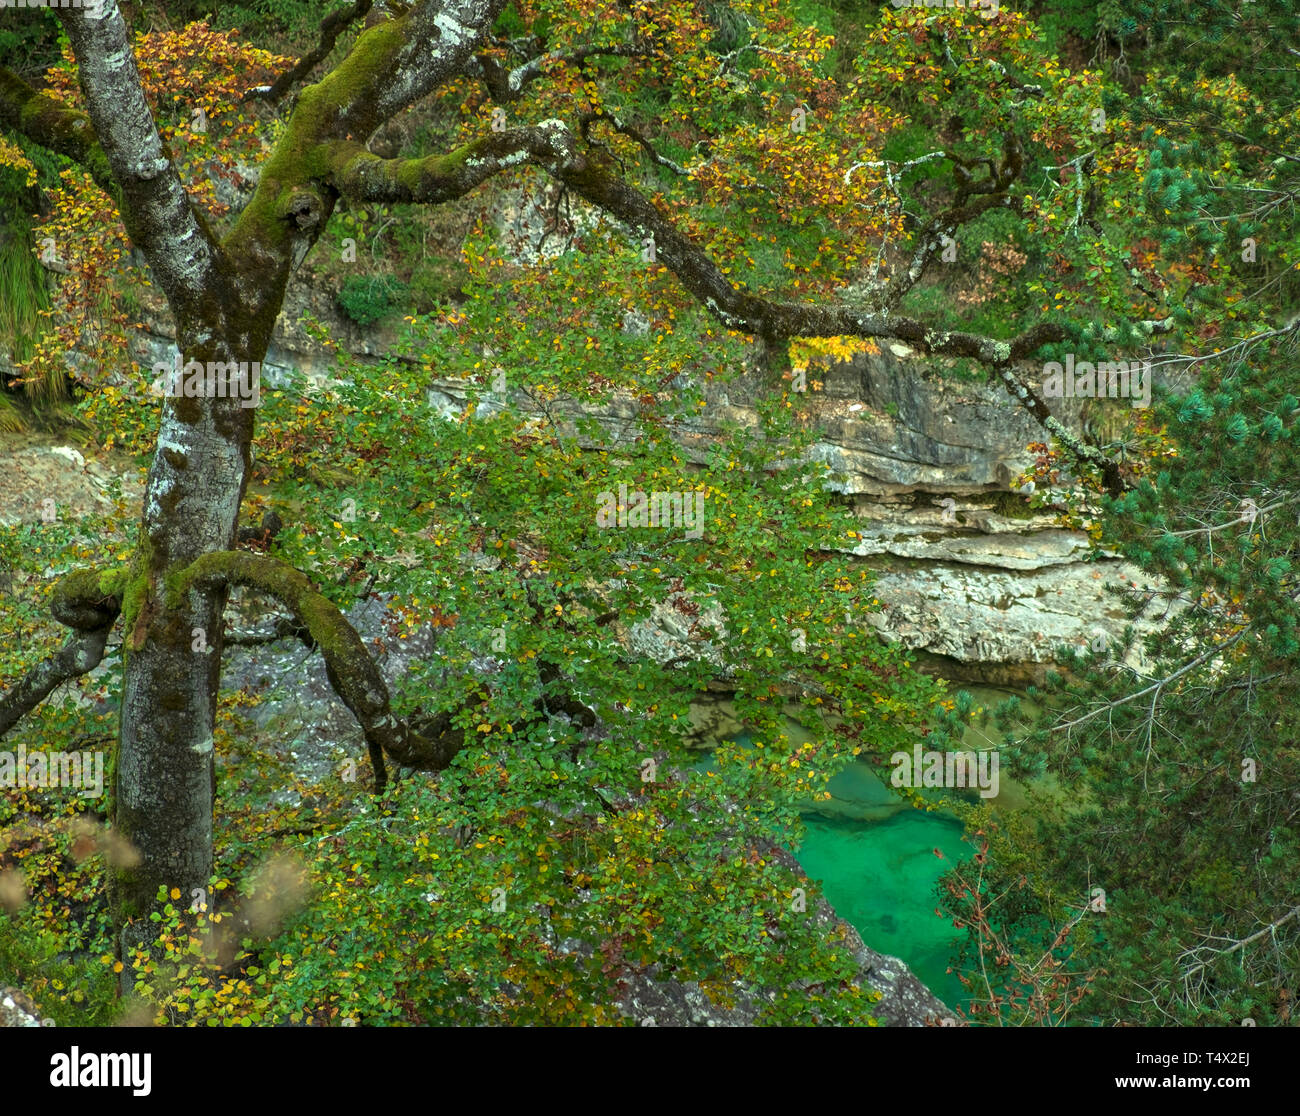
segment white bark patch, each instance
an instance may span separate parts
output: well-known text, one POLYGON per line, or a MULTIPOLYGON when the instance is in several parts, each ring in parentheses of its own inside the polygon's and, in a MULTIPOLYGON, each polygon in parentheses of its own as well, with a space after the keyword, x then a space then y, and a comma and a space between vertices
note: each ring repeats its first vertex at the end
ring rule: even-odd
POLYGON ((441 38, 440 45, 452 50, 456 49, 476 32, 462 23, 446 12, 440 12, 434 19, 434 25, 439 32, 441 38))
POLYGON ((169 439, 160 433, 157 442, 157 448, 160 450, 171 450, 175 452, 183 454, 187 452, 187 448, 176 441, 169 439))
POLYGON ((153 116, 141 86, 127 27, 115 5, 100 19, 72 20, 65 24, 76 55, 92 121, 111 168, 126 197, 132 235, 145 255, 173 309, 204 289, 212 258, 179 180, 165 154, 153 116))

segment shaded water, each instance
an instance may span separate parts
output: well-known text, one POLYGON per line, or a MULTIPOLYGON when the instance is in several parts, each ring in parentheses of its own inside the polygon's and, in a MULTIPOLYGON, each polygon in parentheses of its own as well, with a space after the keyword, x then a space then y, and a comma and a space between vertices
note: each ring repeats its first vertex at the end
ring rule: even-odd
MULTIPOLYGON (((948 971, 953 948, 965 935, 935 911, 939 904, 936 883, 941 875, 973 852, 969 844, 961 840, 963 826, 948 810, 920 811, 903 802, 865 763, 857 763, 837 775, 828 786, 833 799, 812 806, 804 815, 808 837, 794 853, 809 876, 822 884, 826 898, 844 919, 854 926, 871 949, 901 958, 924 984, 951 1008, 966 1006, 967 993, 955 974, 948 971)), ((991 801, 1005 808, 1017 809, 1025 804, 1025 788, 1002 775, 999 794, 991 801)), ((968 749, 995 747, 1002 739, 991 725, 987 729, 968 728, 963 741, 968 749)), ((966 686, 978 703, 990 707, 1009 695, 1003 691, 966 686)), ((792 721, 786 726, 797 743, 808 736, 792 721)), ((749 734, 735 737, 745 743, 749 734)))

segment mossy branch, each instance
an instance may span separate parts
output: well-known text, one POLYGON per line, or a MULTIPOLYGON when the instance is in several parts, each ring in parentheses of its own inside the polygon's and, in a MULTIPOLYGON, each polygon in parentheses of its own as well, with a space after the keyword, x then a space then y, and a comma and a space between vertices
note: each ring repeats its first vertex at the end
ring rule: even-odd
POLYGON ((121 189, 113 177, 107 156, 100 144, 87 115, 32 87, 7 68, 0 68, 0 124, 51 151, 67 157, 84 168, 101 188, 108 193, 120 210, 122 206, 121 189))
POLYGON ((335 142, 319 148, 333 187, 345 197, 372 202, 442 202, 461 195, 499 172, 525 164, 538 167, 591 204, 620 221, 639 238, 653 240, 657 256, 715 319, 728 328, 755 336, 779 338, 852 337, 900 340, 928 355, 968 357, 992 367, 1025 358, 1045 344, 1065 337, 1062 326, 1041 322, 1015 338, 1001 340, 958 330, 936 331, 923 322, 882 307, 872 310, 825 302, 791 302, 761 297, 730 279, 711 256, 629 181, 613 170, 607 158, 582 148, 576 135, 560 120, 550 119, 531 127, 510 129, 477 138, 450 153, 419 159, 382 159, 365 151, 358 142, 335 142))
POLYGON ((54 618, 74 632, 62 649, 36 667, 0 698, 0 738, 4 737, 17 721, 41 704, 57 687, 94 669, 102 660, 108 636, 121 610, 121 596, 114 588, 119 582, 114 572, 84 569, 71 572, 56 585, 51 602, 51 612, 54 618))
POLYGON ((353 201, 371 201, 438 204, 463 197, 494 176, 546 151, 537 132, 529 128, 482 135, 449 152, 417 158, 381 158, 356 141, 338 141, 322 145, 321 155, 329 171, 331 185, 343 196, 353 201))
POLYGON ((720 324, 759 337, 770 351, 783 352, 786 338, 850 336, 900 340, 926 354, 972 358, 994 370, 1017 401, 1078 460, 1099 468, 1108 492, 1117 496, 1127 489, 1116 462, 1070 433, 1035 392, 1017 378, 1010 365, 1033 354, 1041 345, 1065 338, 1062 326, 1041 322, 1015 338, 1001 340, 959 330, 937 331, 897 311, 896 304, 919 278, 938 244, 938 231, 963 225, 988 209, 1009 201, 1011 188, 1020 175, 1024 159, 1017 141, 1008 139, 1003 165, 989 168, 989 178, 976 181, 969 173, 957 193, 958 203, 935 222, 912 266, 871 311, 845 305, 789 302, 764 298, 731 281, 706 251, 690 239, 641 192, 578 144, 577 138, 560 120, 547 120, 534 127, 510 129, 477 138, 450 153, 418 159, 382 159, 352 140, 321 147, 334 187, 345 197, 368 202, 438 203, 462 196, 493 176, 521 164, 537 166, 595 206, 624 223, 637 237, 652 240, 659 257, 720 324))
POLYGON ((1100 472, 1103 485, 1110 496, 1117 498, 1130 488, 1120 472, 1119 464, 1097 448, 1087 444, 1054 416, 1043 400, 1006 364, 996 366, 995 371, 1006 389, 1060 444, 1076 463, 1097 468, 1100 472))
POLYGON ((453 726, 450 712, 422 719, 417 727, 391 713, 388 689, 359 635, 335 605, 322 595, 304 573, 274 557, 224 550, 207 554, 166 578, 167 608, 180 608, 186 593, 197 588, 210 591, 235 584, 267 593, 281 603, 322 650, 331 687, 357 719, 365 737, 374 769, 377 793, 386 785, 385 754, 401 765, 430 770, 445 768, 465 743, 464 733, 453 726))

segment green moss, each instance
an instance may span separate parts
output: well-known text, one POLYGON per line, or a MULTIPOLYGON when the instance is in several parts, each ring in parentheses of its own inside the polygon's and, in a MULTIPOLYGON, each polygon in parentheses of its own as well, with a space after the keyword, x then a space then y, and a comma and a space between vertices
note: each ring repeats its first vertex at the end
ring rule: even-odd
POLYGON ((119 730, 119 739, 113 741, 109 748, 105 776, 105 784, 107 791, 104 813, 105 817, 112 821, 116 816, 118 765, 118 757, 120 738, 119 730))
POLYGON ((50 604, 51 613, 60 623, 79 631, 94 631, 112 625, 120 610, 120 602, 114 593, 105 592, 101 586, 106 574, 98 569, 86 568, 72 571, 59 580, 54 588, 50 604))
POLYGON ((104 594, 101 585, 103 574, 97 569, 78 569, 68 573, 60 580, 53 591, 55 599, 71 603, 81 601, 91 601, 103 598, 104 594))
POLYGON ((1013 492, 998 492, 995 497, 991 509, 1000 517, 1010 519, 1025 520, 1034 519, 1041 513, 1030 507, 1023 495, 1013 492))
POLYGON ((126 566, 102 572, 99 577, 99 591, 106 596, 110 597, 121 598, 130 578, 129 570, 126 566))
POLYGON ((312 89, 318 91, 322 100, 330 106, 350 106, 367 91, 363 87, 378 76, 390 73, 407 39, 405 17, 381 22, 358 37, 345 61, 312 89))
POLYGON ((149 568, 153 549, 146 536, 142 535, 133 557, 128 571, 118 572, 123 581, 120 589, 121 603, 121 616, 124 634, 124 650, 139 650, 141 645, 137 645, 134 631, 139 615, 147 600, 149 587, 149 568))
POLYGON ((151 904, 152 896, 144 894, 138 871, 128 868, 117 868, 110 871, 109 876, 112 881, 110 888, 110 905, 114 913, 114 922, 119 925, 144 916, 151 904))
POLYGON ((264 590, 282 603, 308 631, 323 652, 331 682, 346 704, 356 701, 368 716, 380 710, 369 697, 382 683, 360 639, 334 604, 316 590, 308 577, 294 567, 265 556, 228 551, 205 554, 183 570, 173 572, 165 577, 165 602, 169 611, 181 608, 188 592, 198 584, 237 584, 264 590))

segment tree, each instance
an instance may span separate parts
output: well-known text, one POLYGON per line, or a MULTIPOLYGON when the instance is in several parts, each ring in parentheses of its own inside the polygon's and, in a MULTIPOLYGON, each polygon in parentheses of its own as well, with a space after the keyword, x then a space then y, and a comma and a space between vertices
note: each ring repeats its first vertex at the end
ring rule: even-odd
MULTIPOLYGON (((820 355, 815 341, 899 341, 934 357, 964 358, 994 375, 1113 494, 1126 488, 1119 464, 1065 428, 1014 366, 1047 345, 1081 337, 1136 344, 1167 328, 1165 309, 1136 294, 1097 215, 1137 171, 1131 148, 1108 140, 1097 153, 1097 81, 1065 74, 1035 47, 1028 22, 1009 12, 987 21, 970 12, 886 11, 849 75, 830 73, 832 40, 761 0, 732 4, 724 21, 710 4, 508 4, 503 0, 423 0, 365 30, 324 78, 297 91, 247 205, 227 222, 211 215, 182 178, 174 145, 163 142, 122 13, 113 3, 104 18, 60 12, 76 63, 80 101, 0 74, 0 125, 79 164, 107 195, 169 305, 185 367, 227 370, 263 361, 290 274, 321 239, 339 203, 439 205, 460 200, 493 177, 540 172, 626 229, 644 262, 669 270, 679 285, 664 296, 669 323, 687 295, 729 334, 756 338, 760 355, 748 379, 773 411, 793 410, 802 363, 820 355), (1013 213, 1069 296, 1034 308, 1032 325, 1007 338, 956 327, 950 315, 912 313, 956 236, 1013 213), (366 142, 399 112, 432 95, 466 106, 447 152, 387 160, 369 152, 366 142), (1112 320, 1103 327, 1069 324, 1071 310, 1086 323, 1101 307, 1112 320), (755 294, 791 272, 786 298, 755 294), (1039 174, 1042 159, 1056 160, 1055 177, 1039 174), (1088 182, 1099 161, 1111 177, 1088 182)), ((121 624, 125 662, 116 768, 114 831, 139 851, 140 863, 111 871, 111 895, 121 957, 153 940, 149 913, 161 889, 205 890, 213 867, 213 740, 227 595, 236 585, 270 595, 324 653, 332 685, 362 726, 380 791, 387 759, 410 768, 446 769, 487 724, 535 732, 531 706, 583 715, 573 692, 570 637, 538 654, 536 672, 511 685, 484 686, 470 673, 441 707, 396 711, 371 656, 336 606, 305 573, 279 558, 235 549, 250 468, 256 410, 210 391, 164 400, 139 536, 128 564, 76 571, 53 590, 52 614, 73 633, 63 650, 32 670, 0 698, 0 733, 102 658, 110 630, 121 624)), ((830 681, 799 672, 786 679, 850 724, 849 745, 892 715, 919 730, 944 730, 932 699, 876 691, 872 711, 861 708, 868 675, 908 678, 893 653, 877 650, 830 681)), ((577 607, 588 635, 605 614, 635 611, 626 594, 609 610, 590 588, 590 569, 568 578, 553 538, 544 582, 523 592, 538 623, 577 607)), ((320 47, 274 81, 246 91, 250 103, 274 114, 370 5, 362 0, 323 22, 320 47)), ((845 639, 833 629, 841 611, 819 594, 780 629, 822 630, 832 664, 845 639)), ((773 726, 774 674, 741 659, 752 714, 773 726)), ((782 528, 810 549, 827 526, 820 497, 806 522, 788 510, 782 528)), ((466 515, 484 550, 518 537, 513 525, 466 515)), ((445 468, 463 479, 492 466, 467 443, 445 468)), ((788 498, 779 473, 762 486, 767 514, 788 498)), ((568 479, 579 475, 566 443, 554 447, 568 479)), ((1021 295, 1034 302, 1044 289, 1035 269, 1021 295)), ((603 280, 587 272, 574 290, 597 290, 603 280)), ((672 599, 694 608, 685 580, 672 599)), ((625 291, 644 290, 645 274, 627 278, 625 291)), ((746 539, 736 545, 771 549, 772 540, 746 539)), ((888 750, 896 725, 871 744, 888 750)), ((586 511, 568 511, 589 535, 586 511)))

